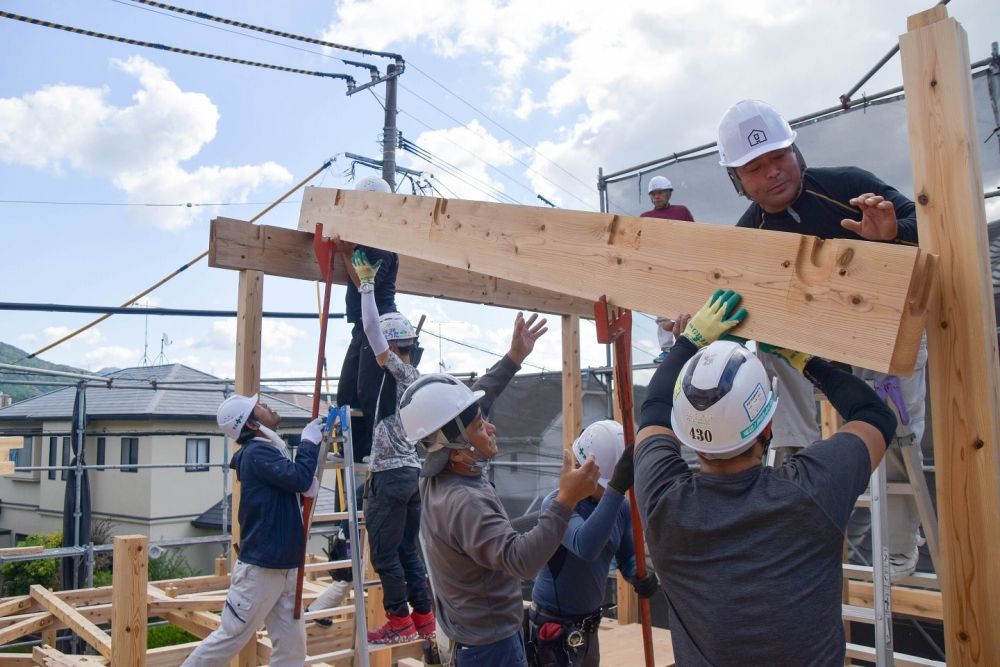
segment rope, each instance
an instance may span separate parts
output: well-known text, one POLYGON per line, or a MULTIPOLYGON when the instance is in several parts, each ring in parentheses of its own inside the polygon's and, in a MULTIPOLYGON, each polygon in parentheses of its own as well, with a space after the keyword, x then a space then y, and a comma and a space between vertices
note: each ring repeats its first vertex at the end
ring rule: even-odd
MULTIPOLYGON (((206 250, 171 273, 153 285, 123 303, 120 307, 128 307, 167 282, 208 255, 210 251, 206 250)), ((112 313, 107 313, 25 357, 25 359, 31 359, 69 340, 111 317, 112 313)), ((332 164, 332 159, 327 161, 317 169, 252 218, 249 222, 254 223, 264 215, 332 164)), ((7 14, 0 11, 0 15, 7 14)))
POLYGON ((320 77, 346 80, 350 89, 356 85, 355 79, 349 75, 337 73, 330 73, 307 70, 263 63, 196 51, 102 33, 64 25, 11 13, 0 10, 0 17, 16 20, 40 26, 131 45, 151 48, 186 55, 284 72, 320 77))

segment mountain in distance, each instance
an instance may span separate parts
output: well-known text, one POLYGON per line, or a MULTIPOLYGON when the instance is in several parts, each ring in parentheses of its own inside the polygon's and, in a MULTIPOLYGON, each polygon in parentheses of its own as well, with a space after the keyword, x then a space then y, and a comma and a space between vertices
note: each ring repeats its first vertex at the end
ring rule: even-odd
MULTIPOLYGON (((8 370, 0 369, 0 391, 11 396, 14 403, 41 394, 61 388, 56 386, 14 384, 6 381, 11 379, 62 382, 70 382, 70 378, 61 378, 43 375, 27 374, 8 370)), ((0 363, 11 364, 21 366, 68 372, 90 374, 89 372, 71 366, 52 363, 35 358, 31 359, 25 359, 29 353, 14 346, 0 342, 0 363)))

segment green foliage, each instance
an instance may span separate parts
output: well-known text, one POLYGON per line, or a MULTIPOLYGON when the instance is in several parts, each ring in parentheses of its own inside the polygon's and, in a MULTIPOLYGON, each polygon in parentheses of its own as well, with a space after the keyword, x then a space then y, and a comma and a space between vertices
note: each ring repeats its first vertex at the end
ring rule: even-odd
POLYGON ((158 559, 149 559, 148 580, 153 581, 199 576, 203 573, 190 565, 180 550, 165 549, 158 559))
MULTIPOLYGON (((49 387, 29 385, 7 384, 2 381, 6 379, 29 380, 52 380, 51 376, 27 374, 22 375, 3 370, 0 374, 0 390, 12 396, 12 400, 16 402, 43 393, 59 389, 58 387, 49 387)), ((28 353, 14 346, 0 342, 0 363, 6 363, 30 367, 81 373, 86 372, 73 367, 47 362, 37 358, 26 359, 28 353)))
MULTIPOLYGON (((19 561, 6 564, 0 570, 0 574, 3 578, 3 592, 7 596, 28 594, 30 585, 38 584, 57 591, 60 587, 59 559, 40 559, 38 560, 19 561)), ((31 534, 24 540, 18 542, 16 546, 42 546, 48 549, 61 547, 62 537, 61 532, 47 534, 31 534)))
POLYGON ((109 568, 104 570, 94 570, 93 583, 94 587, 112 586, 112 573, 109 568))
POLYGON ((191 642, 198 641, 198 637, 176 626, 168 625, 152 627, 148 628, 147 643, 148 649, 169 646, 191 642))

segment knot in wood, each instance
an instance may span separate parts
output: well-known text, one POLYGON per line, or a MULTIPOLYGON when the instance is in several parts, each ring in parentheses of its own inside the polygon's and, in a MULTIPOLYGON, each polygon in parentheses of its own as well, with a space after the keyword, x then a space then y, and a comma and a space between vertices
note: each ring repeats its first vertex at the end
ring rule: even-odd
POLYGON ((977 438, 973 444, 974 448, 978 450, 983 448, 985 443, 984 442, 981 438, 977 438))
POLYGON ((782 262, 782 266, 783 268, 787 268, 790 267, 791 263, 789 259, 788 261, 787 259, 782 262))
POLYGON ((921 193, 918 197, 918 203, 919 203, 926 206, 929 202, 929 198, 925 193, 921 193))
POLYGON ((863 301, 862 297, 859 295, 855 294, 850 297, 850 300, 853 305, 860 305, 863 301))

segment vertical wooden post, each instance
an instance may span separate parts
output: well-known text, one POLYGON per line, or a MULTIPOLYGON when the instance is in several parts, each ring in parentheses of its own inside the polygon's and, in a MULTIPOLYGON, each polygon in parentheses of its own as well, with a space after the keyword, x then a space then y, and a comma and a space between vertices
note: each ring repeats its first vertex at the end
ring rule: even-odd
POLYGON ((223 576, 229 574, 229 561, 225 556, 221 555, 214 560, 214 574, 217 576, 223 576))
MULTIPOLYGON (((617 621, 619 625, 626 625, 640 622, 638 597, 635 591, 622 575, 620 571, 616 571, 616 587, 617 621)), ((613 407, 613 416, 615 420, 621 422, 623 417, 617 393, 619 388, 614 384, 613 407)), ((639 553, 635 557, 640 558, 639 553)))
POLYGON ((580 432, 582 425, 582 387, 580 355, 579 315, 562 315, 562 403, 563 447, 568 450, 580 432))
POLYGON ((146 664, 147 629, 148 539, 145 535, 114 536, 113 544, 114 564, 113 569, 111 623, 111 663, 117 665, 131 665, 142 667, 146 664))
POLYGON ((986 230, 979 145, 976 132, 966 32, 941 5, 908 18, 908 30, 900 40, 921 249, 940 255, 938 296, 931 303, 928 321, 928 347, 938 504, 941 559, 938 575, 942 587, 947 658, 950 665, 1000 665, 1000 570, 996 564, 1000 553, 1000 483, 1000 372, 997 365, 997 338, 986 230))
MULTIPOLYGON (((235 392, 242 395, 252 395, 259 391, 263 294, 263 272, 246 270, 239 273, 237 335, 237 345, 235 367, 235 392)), ((241 534, 238 514, 241 491, 240 484, 234 472, 232 474, 232 505, 233 511, 231 560, 236 558, 241 534)), ((242 648, 238 657, 233 660, 232 667, 248 667, 257 665, 256 641, 251 640, 242 648)), ((240 447, 234 440, 234 453, 240 447)))

